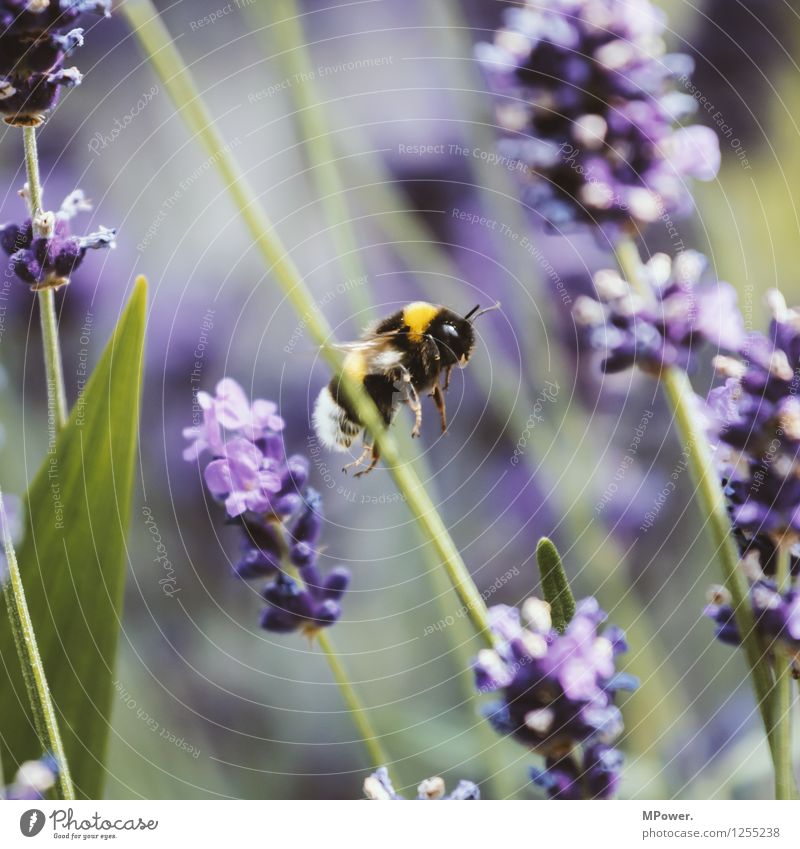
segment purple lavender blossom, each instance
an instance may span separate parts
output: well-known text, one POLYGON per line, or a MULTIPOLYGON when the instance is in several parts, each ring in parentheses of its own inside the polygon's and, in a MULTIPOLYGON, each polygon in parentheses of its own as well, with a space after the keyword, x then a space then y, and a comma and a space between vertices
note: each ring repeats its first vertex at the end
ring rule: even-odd
POLYGON ((496 33, 493 44, 479 44, 476 52, 498 97, 497 121, 506 135, 499 149, 525 176, 525 200, 554 228, 576 221, 617 226, 632 222, 646 223, 687 214, 693 206, 689 182, 715 178, 721 157, 715 132, 700 125, 674 128, 697 108, 694 98, 675 89, 691 72, 694 64, 687 55, 665 53, 663 38, 667 26, 664 14, 647 0, 530 0, 506 13, 505 26, 496 33))
POLYGON ((606 618, 595 599, 587 598, 578 603, 575 615, 562 636, 552 628, 548 603, 530 597, 520 609, 501 605, 490 609, 491 627, 497 638, 497 648, 479 653, 474 668, 478 691, 500 693, 500 700, 488 707, 487 716, 499 733, 509 735, 546 758, 545 769, 537 771, 537 783, 543 785, 546 773, 560 793, 567 793, 561 773, 573 769, 576 748, 581 746, 583 768, 577 772, 570 784, 571 792, 599 784, 597 771, 607 767, 609 772, 604 778, 609 796, 614 790, 621 761, 611 746, 623 731, 622 716, 614 701, 617 690, 636 688, 635 678, 616 671, 616 657, 627 649, 623 632, 612 625, 599 634, 598 627, 606 618), (591 783, 585 774, 590 765, 594 771, 591 783))
POLYGON ((110 0, 0 0, 0 114, 4 115, 6 123, 16 126, 39 126, 45 119, 46 115, 57 103, 61 88, 79 85, 82 78, 77 68, 64 68, 64 62, 75 49, 83 45, 83 30, 72 26, 83 13, 88 12, 110 17, 110 0))
POLYGON ((576 321, 587 329, 589 344, 604 354, 602 369, 607 373, 614 373, 635 366, 657 377, 665 367, 690 368, 693 364, 693 354, 705 342, 717 349, 737 351, 745 341, 743 321, 736 307, 736 292, 729 284, 721 282, 699 285, 707 263, 705 257, 694 251, 686 251, 672 260, 665 254, 656 254, 643 266, 649 293, 636 293, 617 271, 604 270, 595 274, 594 281, 599 300, 584 296, 577 298, 573 311, 576 321))
MULTIPOLYGON (((437 776, 426 779, 417 788, 416 800, 480 800, 480 794, 478 786, 472 782, 465 780, 461 780, 454 791, 446 795, 446 786, 444 780, 437 776)), ((381 767, 364 781, 364 792, 366 797, 371 800, 402 800, 406 798, 396 792, 386 768, 381 767)))
MULTIPOLYGON (((762 575, 752 582, 750 589, 750 600, 757 630, 773 651, 784 650, 792 660, 796 671, 800 674, 800 591, 794 586, 782 593, 778 591, 775 582, 762 575)), ((708 603, 703 613, 715 623, 715 635, 720 641, 729 645, 738 646, 741 642, 729 593, 723 587, 715 586, 710 589, 708 603)))
MULTIPOLYGON (((704 409, 721 476, 725 479, 732 521, 747 546, 760 535, 767 536, 772 545, 791 546, 800 534, 800 377, 800 311, 789 309, 780 293, 772 290, 767 296, 773 315, 767 336, 752 334, 739 349, 742 359, 718 357, 714 361, 718 373, 726 378, 724 385, 711 391, 704 409)), ((767 553, 762 569, 773 558, 767 553)))
POLYGON ((46 755, 37 761, 28 761, 22 764, 17 772, 12 784, 4 790, 0 787, 0 799, 13 800, 36 800, 43 799, 45 795, 55 784, 58 774, 58 768, 55 760, 52 756, 46 755))
POLYGON ((30 286, 32 290, 59 288, 68 284, 72 273, 79 267, 89 249, 111 248, 115 246, 115 230, 101 227, 99 231, 80 237, 72 235, 70 222, 77 213, 92 210, 91 204, 80 190, 75 190, 65 199, 57 213, 43 213, 35 229, 44 235, 35 235, 33 222, 29 219, 19 225, 11 223, 0 226, 0 245, 9 257, 9 266, 18 278, 30 286))
POLYGON ((575 800, 590 799, 609 799, 614 797, 617 791, 624 759, 619 750, 602 744, 595 744, 587 747, 578 755, 572 753, 560 758, 547 756, 545 769, 531 768, 530 773, 533 783, 543 789, 551 799, 575 800))
POLYGON ((228 516, 241 527, 240 557, 233 569, 243 579, 269 578, 262 592, 266 607, 261 616, 261 627, 276 633, 301 631, 310 635, 335 623, 341 616, 341 602, 350 580, 349 570, 338 566, 323 576, 318 566, 319 544, 323 522, 322 501, 318 492, 308 486, 309 460, 299 455, 286 456, 283 441, 284 422, 273 402, 257 399, 251 403, 241 386, 229 377, 218 382, 214 396, 202 391, 197 394, 197 409, 202 412, 202 422, 183 430, 190 443, 183 455, 188 462, 199 462, 211 457, 202 474, 210 493, 224 504, 228 516))

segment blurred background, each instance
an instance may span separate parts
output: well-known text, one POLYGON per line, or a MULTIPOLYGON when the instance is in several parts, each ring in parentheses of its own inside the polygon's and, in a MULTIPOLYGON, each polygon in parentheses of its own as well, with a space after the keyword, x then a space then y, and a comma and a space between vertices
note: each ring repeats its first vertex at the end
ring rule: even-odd
MULTIPOLYGON (((633 373, 601 380, 592 357, 582 357, 570 310, 576 295, 590 290, 592 271, 613 264, 606 247, 589 235, 549 235, 519 206, 513 172, 493 162, 493 104, 472 53, 475 42, 490 38, 509 4, 492 0, 293 2, 287 0, 181 0, 157 4, 213 115, 339 339, 355 339, 366 323, 420 297, 463 311, 500 300, 504 309, 481 320, 479 346, 469 368, 455 375, 448 400, 451 429, 443 438, 428 408, 421 440, 407 447, 488 603, 518 603, 538 588, 534 551, 539 535, 551 535, 560 547, 577 596, 595 594, 632 639, 625 666, 642 677, 642 690, 625 701, 627 766, 622 796, 756 797, 769 792, 767 759, 740 657, 712 640, 712 625, 701 617, 706 587, 718 579, 666 409, 654 382, 633 373), (677 491, 665 498, 665 485, 677 470, 677 491)), ((53 209, 70 190, 81 186, 96 206, 75 228, 88 233, 100 224, 119 227, 118 249, 90 255, 59 300, 66 376, 72 401, 81 385, 83 362, 97 360, 138 273, 151 284, 139 481, 129 549, 130 569, 119 658, 107 795, 128 798, 358 798, 369 766, 321 652, 299 635, 275 636, 258 629, 259 589, 231 576, 238 536, 204 493, 197 466, 181 460, 182 428, 191 424, 193 395, 229 374, 256 396, 276 400, 287 423, 287 450, 312 456, 312 483, 324 493, 324 565, 348 564, 355 576, 335 638, 393 759, 392 772, 406 791, 431 774, 480 781, 484 797, 534 797, 525 777, 534 756, 489 732, 470 697, 469 659, 480 647, 445 587, 385 468, 357 481, 340 474, 341 458, 320 451, 310 435, 309 408, 328 375, 311 339, 265 268, 210 158, 186 129, 116 5, 111 21, 90 22, 85 46, 76 57, 85 82, 67 95, 39 135, 46 205, 53 209), (163 592, 165 572, 142 509, 148 507, 169 555, 173 594, 163 592)), ((792 58, 800 31, 797 3, 780 0, 661 2, 670 15, 671 48, 694 55, 694 84, 716 108, 697 117, 720 130, 723 165, 718 181, 696 187, 697 216, 680 224, 680 240, 707 253, 717 274, 737 287, 748 330, 765 326, 763 292, 776 285, 797 302, 800 71, 792 58)), ((22 493, 46 450, 46 398, 35 300, 16 282, 0 292, 0 461, 4 491, 22 493)), ((0 129, 0 219, 23 218, 21 134, 0 129)), ((655 227, 647 249, 668 249, 671 241, 655 227)), ((692 377, 700 395, 712 385, 710 369, 692 377)))

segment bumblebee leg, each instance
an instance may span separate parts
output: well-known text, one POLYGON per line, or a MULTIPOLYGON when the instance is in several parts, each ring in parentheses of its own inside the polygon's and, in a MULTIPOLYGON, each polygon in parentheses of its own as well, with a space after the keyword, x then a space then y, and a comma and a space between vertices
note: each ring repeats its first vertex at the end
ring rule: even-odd
POLYGON ((420 437, 422 420, 422 406, 417 391, 410 382, 409 385, 409 396, 406 401, 415 416, 415 423, 411 434, 412 438, 420 437))
POLYGON ((440 386, 437 383, 432 390, 431 395, 438 410, 439 411, 442 433, 446 433, 447 429, 446 403, 444 394, 440 386))
POLYGON ((371 452, 371 458, 368 466, 354 475, 354 477, 358 478, 367 474, 375 468, 378 462, 380 455, 379 449, 376 443, 371 444, 373 445, 367 447, 371 452))
MULTIPOLYGON (((365 445, 361 453, 357 459, 347 464, 342 468, 342 472, 347 473, 350 468, 357 468, 363 465, 370 454, 375 452, 374 451, 373 447, 369 445, 365 445)), ((358 477, 360 473, 355 475, 358 477)))
POLYGON ((453 366, 448 366, 445 370, 445 377, 443 389, 446 392, 449 388, 453 366))

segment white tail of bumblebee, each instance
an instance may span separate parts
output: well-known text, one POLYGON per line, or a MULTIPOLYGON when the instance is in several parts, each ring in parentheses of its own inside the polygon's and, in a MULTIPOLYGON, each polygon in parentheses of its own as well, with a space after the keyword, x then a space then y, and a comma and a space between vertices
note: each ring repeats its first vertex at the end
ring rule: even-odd
POLYGON ((350 447, 355 439, 362 430, 361 426, 351 420, 346 412, 335 400, 330 390, 329 386, 325 386, 320 392, 316 400, 312 420, 313 426, 318 439, 323 446, 329 450, 341 452, 346 452, 350 447))

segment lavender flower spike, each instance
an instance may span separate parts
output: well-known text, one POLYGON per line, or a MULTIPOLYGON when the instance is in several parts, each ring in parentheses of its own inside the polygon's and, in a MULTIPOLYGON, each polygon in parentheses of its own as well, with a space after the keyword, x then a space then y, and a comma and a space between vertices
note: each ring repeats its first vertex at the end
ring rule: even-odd
POLYGON ((553 228, 580 221, 615 229, 685 215, 693 208, 690 179, 713 180, 721 162, 716 133, 701 125, 675 127, 697 108, 694 98, 678 89, 694 68, 690 57, 665 52, 666 16, 647 0, 530 0, 506 12, 505 26, 496 32, 493 44, 480 44, 476 51, 498 100, 497 120, 505 134, 499 149, 525 178, 525 201, 553 228))
POLYGON ((59 288, 68 284, 72 273, 80 266, 88 249, 114 248, 116 231, 102 226, 97 232, 81 237, 72 235, 70 222, 77 213, 92 210, 91 204, 80 190, 76 190, 65 199, 57 213, 45 212, 36 223, 36 230, 44 235, 35 235, 33 223, 29 218, 20 225, 8 224, 0 226, 0 245, 9 257, 9 267, 18 278, 29 285, 32 290, 59 288))
POLYGON ((111 0, 0 0, 0 112, 7 123, 16 126, 38 126, 44 121, 48 112, 56 106, 61 88, 80 84, 82 77, 77 68, 64 66, 65 61, 76 48, 83 46, 83 30, 72 26, 83 13, 88 12, 108 17, 110 13, 111 0))
MULTIPOLYGON (((446 788, 444 780, 438 776, 424 780, 417 788, 417 800, 480 800, 480 794, 478 786, 472 782, 464 780, 460 781, 455 790, 446 795, 446 788)), ((386 768, 381 767, 364 781, 364 792, 366 797, 371 800, 405 800, 403 796, 397 793, 394 788, 386 768)))
POLYGON ((564 798, 609 798, 616 790, 622 758, 612 746, 623 730, 621 713, 614 702, 618 690, 636 688, 637 680, 616 670, 616 657, 627 649, 623 631, 613 626, 597 631, 606 616, 592 597, 578 602, 575 615, 561 636, 551 625, 549 605, 537 598, 529 598, 520 609, 502 605, 490 608, 491 626, 497 638, 497 649, 481 651, 474 665, 476 685, 480 692, 495 692, 501 697, 487 709, 488 718, 497 730, 545 756, 545 770, 536 770, 535 781, 553 796, 564 798))
POLYGON ((643 267, 649 291, 636 293, 617 271, 599 270, 594 279, 598 300, 583 296, 577 299, 573 311, 576 322, 586 328, 589 344, 603 353, 602 369, 609 374, 634 366, 657 377, 667 367, 691 368, 696 351, 705 343, 717 350, 737 351, 745 341, 744 324, 736 306, 736 292, 729 284, 721 282, 700 283, 707 264, 705 257, 695 251, 686 251, 672 260, 665 254, 655 254, 643 267))
POLYGON ((349 585, 350 571, 339 565, 323 575, 318 564, 318 545, 323 525, 322 499, 317 491, 307 485, 310 463, 301 455, 286 456, 282 433, 285 424, 273 402, 257 399, 251 403, 241 386, 229 377, 218 382, 215 393, 198 392, 196 410, 202 413, 202 422, 183 430, 190 443, 183 455, 188 462, 207 462, 203 474, 209 492, 225 506, 227 515, 241 527, 240 557, 233 569, 243 579, 269 578, 261 593, 266 604, 261 617, 262 628, 275 633, 303 632, 310 636, 338 621, 342 614, 341 601, 349 585))

